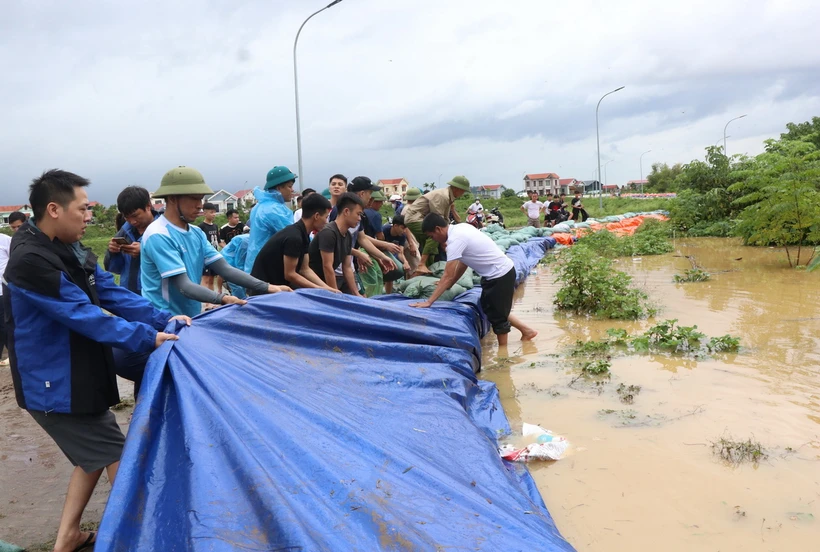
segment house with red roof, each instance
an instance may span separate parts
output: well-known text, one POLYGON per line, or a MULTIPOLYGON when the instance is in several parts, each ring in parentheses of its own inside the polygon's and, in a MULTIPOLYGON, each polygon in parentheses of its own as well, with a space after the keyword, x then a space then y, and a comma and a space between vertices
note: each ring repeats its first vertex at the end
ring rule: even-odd
POLYGON ((256 198, 253 194, 253 189, 242 189, 244 190, 237 191, 234 195, 237 199, 239 205, 241 205, 246 208, 253 206, 256 202, 256 198))
POLYGON ((548 194, 557 193, 552 191, 553 189, 557 189, 560 177, 555 173, 550 172, 548 173, 541 173, 525 174, 523 178, 524 182, 524 190, 527 194, 533 191, 537 192, 539 196, 544 196, 548 194))
POLYGON ((33 212, 28 204, 21 204, 19 205, 14 205, 0 206, 0 222, 4 225, 8 225, 8 218, 10 214, 16 211, 22 212, 29 218, 33 213, 33 212))
POLYGON ((564 194, 566 195, 573 194, 577 191, 584 191, 584 182, 573 178, 558 179, 558 185, 556 191, 551 192, 554 194, 564 194))
POLYGON ((410 186, 408 181, 404 178, 396 178, 394 179, 382 179, 377 181, 376 185, 382 188, 382 193, 388 198, 394 195, 404 196, 407 190, 410 186))

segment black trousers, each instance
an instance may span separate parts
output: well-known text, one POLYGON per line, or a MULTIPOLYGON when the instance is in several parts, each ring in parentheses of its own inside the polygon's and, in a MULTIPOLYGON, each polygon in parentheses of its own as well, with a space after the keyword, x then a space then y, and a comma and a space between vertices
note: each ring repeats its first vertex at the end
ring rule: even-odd
POLYGON ((515 288, 516 272, 514 267, 503 276, 489 280, 482 277, 481 282, 482 291, 480 301, 481 306, 496 335, 510 333, 511 325, 508 319, 513 303, 513 296, 515 288))
POLYGON ((572 218, 573 221, 578 221, 579 217, 581 222, 583 222, 589 218, 589 216, 585 210, 581 208, 577 208, 573 207, 572 218))

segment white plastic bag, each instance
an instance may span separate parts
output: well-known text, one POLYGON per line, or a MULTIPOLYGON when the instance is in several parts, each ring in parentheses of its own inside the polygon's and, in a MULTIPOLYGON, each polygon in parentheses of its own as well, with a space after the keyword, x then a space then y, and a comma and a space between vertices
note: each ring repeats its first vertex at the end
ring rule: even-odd
POLYGON ((531 460, 560 460, 569 446, 569 442, 564 437, 555 435, 550 431, 537 425, 525 423, 521 424, 524 437, 534 438, 536 442, 523 447, 507 444, 500 446, 499 451, 502 458, 509 461, 527 462, 531 460))

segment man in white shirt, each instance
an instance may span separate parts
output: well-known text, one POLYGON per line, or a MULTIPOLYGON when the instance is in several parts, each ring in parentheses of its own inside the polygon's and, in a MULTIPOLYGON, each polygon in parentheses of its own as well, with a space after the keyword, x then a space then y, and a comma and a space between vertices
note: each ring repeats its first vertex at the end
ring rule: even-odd
POLYGON ((537 192, 533 191, 530 194, 530 201, 526 202, 521 206, 521 210, 527 214, 528 220, 528 226, 533 226, 536 228, 540 228, 540 215, 545 209, 545 204, 539 201, 537 192))
POLYGON ((425 302, 411 304, 412 307, 428 308, 446 291, 462 277, 468 267, 473 269, 481 278, 481 286, 482 290, 480 304, 492 327, 501 346, 507 345, 511 325, 522 332, 522 340, 531 340, 537 335, 537 331, 525 325, 520 319, 510 314, 513 302, 516 276, 514 264, 487 235, 469 224, 457 224, 451 226, 445 218, 432 212, 423 219, 422 231, 431 239, 441 244, 446 244, 447 261, 444 273, 431 297, 425 302))
POLYGON ((483 213, 484 209, 479 199, 476 199, 474 203, 469 206, 467 211, 469 215, 474 213, 480 216, 483 213))

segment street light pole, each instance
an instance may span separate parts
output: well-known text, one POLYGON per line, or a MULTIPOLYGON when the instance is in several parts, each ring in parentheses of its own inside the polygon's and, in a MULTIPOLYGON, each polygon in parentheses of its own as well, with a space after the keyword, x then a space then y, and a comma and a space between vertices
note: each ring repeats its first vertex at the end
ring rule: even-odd
POLYGON ((646 150, 648 151, 642 153, 639 158, 640 166, 641 193, 642 195, 643 193, 643 179, 644 181, 642 166, 642 157, 647 153, 649 153, 653 150, 646 150))
POLYGON ((601 183, 601 196, 602 194, 602 188, 605 184, 603 183, 608 180, 607 173, 607 165, 615 160, 610 160, 605 163, 603 167, 604 173, 604 182, 602 182, 601 183))
POLYGON ((343 0, 335 0, 326 6, 310 15, 300 26, 294 41, 293 52, 294 84, 297 139, 298 170, 299 182, 299 191, 303 191, 304 176, 302 162, 301 135, 299 103, 298 81, 297 62, 297 46, 299 37, 304 27, 310 19, 323 11, 332 7, 343 0))
MULTIPOLYGON (((601 173, 600 168, 601 168, 600 159, 600 147, 599 128, 598 115, 599 107, 603 99, 607 96, 618 91, 622 90, 626 86, 622 86, 618 88, 609 92, 602 96, 598 103, 596 107, 596 136, 597 146, 598 168, 599 181, 601 173)), ((600 186, 599 201, 599 206, 602 210, 602 204, 603 190, 602 188, 603 184, 599 182, 600 186)))
POLYGON ((743 118, 747 116, 747 114, 745 114, 738 117, 732 119, 727 122, 724 128, 724 134, 723 132, 724 138, 723 137, 724 145, 724 155, 728 157, 728 155, 726 143, 726 131, 730 123, 736 120, 743 118))

